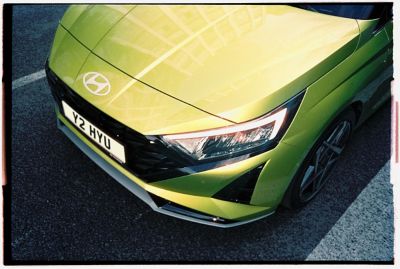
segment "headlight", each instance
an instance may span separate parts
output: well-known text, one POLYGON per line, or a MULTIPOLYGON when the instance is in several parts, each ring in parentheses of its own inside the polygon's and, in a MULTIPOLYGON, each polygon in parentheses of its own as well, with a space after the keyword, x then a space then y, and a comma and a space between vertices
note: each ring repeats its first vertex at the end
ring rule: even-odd
POLYGON ((196 132, 167 135, 161 136, 162 140, 167 144, 196 160, 224 159, 233 157, 244 154, 256 152, 261 153, 275 146, 287 129, 297 110, 304 94, 304 91, 280 106, 263 116, 254 120, 221 128, 207 130, 196 132))

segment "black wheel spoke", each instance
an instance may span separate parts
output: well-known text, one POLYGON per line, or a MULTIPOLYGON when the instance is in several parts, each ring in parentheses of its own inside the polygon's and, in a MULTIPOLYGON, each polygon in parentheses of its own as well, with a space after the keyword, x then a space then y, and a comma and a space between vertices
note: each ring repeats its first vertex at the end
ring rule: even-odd
POLYGON ((343 149, 343 147, 336 146, 325 141, 323 142, 325 146, 326 146, 335 153, 335 154, 340 155, 343 149))
POLYGON ((303 176, 303 180, 301 184, 301 188, 303 191, 308 188, 313 181, 314 177, 313 175, 314 173, 314 169, 316 169, 312 166, 309 166, 306 172, 304 178, 303 176))
POLYGON ((314 172, 315 176, 320 170, 320 168, 319 165, 322 158, 323 160, 323 157, 325 153, 325 151, 323 147, 320 147, 316 152, 315 156, 314 160, 315 158, 314 165, 315 167, 314 172))

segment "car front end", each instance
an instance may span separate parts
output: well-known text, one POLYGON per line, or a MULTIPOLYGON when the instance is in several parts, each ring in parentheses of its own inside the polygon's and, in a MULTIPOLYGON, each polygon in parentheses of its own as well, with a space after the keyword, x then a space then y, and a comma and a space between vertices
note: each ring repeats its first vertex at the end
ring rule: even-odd
POLYGON ((78 147, 109 174, 155 210, 165 214, 192 221, 220 227, 230 227, 253 221, 272 214, 281 202, 290 183, 313 144, 336 113, 326 111, 327 104, 339 109, 349 102, 351 95, 335 96, 323 91, 309 91, 310 87, 355 51, 359 40, 359 27, 355 20, 318 14, 288 6, 193 6, 91 6, 79 5, 70 8, 60 23, 46 67, 47 76, 55 100, 58 126, 78 147), (185 15, 192 24, 183 22, 185 15), (305 27, 296 27, 300 21, 305 27))

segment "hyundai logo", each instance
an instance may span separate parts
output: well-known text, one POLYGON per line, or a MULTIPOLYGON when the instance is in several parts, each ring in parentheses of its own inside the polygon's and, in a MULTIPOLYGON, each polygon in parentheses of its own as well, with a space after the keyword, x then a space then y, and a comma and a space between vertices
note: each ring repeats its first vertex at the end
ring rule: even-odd
POLYGON ((107 78, 103 75, 97 72, 89 72, 84 74, 83 79, 83 83, 86 89, 91 93, 95 95, 102 96, 109 94, 111 90, 111 86, 107 78))

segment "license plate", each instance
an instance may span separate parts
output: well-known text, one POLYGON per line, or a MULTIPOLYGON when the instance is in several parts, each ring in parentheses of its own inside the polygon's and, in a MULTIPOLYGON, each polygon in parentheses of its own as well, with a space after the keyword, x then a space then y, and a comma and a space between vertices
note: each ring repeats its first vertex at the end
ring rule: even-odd
POLYGON ((82 116, 69 106, 66 102, 62 101, 62 104, 65 116, 80 130, 84 133, 100 146, 121 162, 125 164, 125 153, 124 146, 115 140, 110 137, 82 116))

